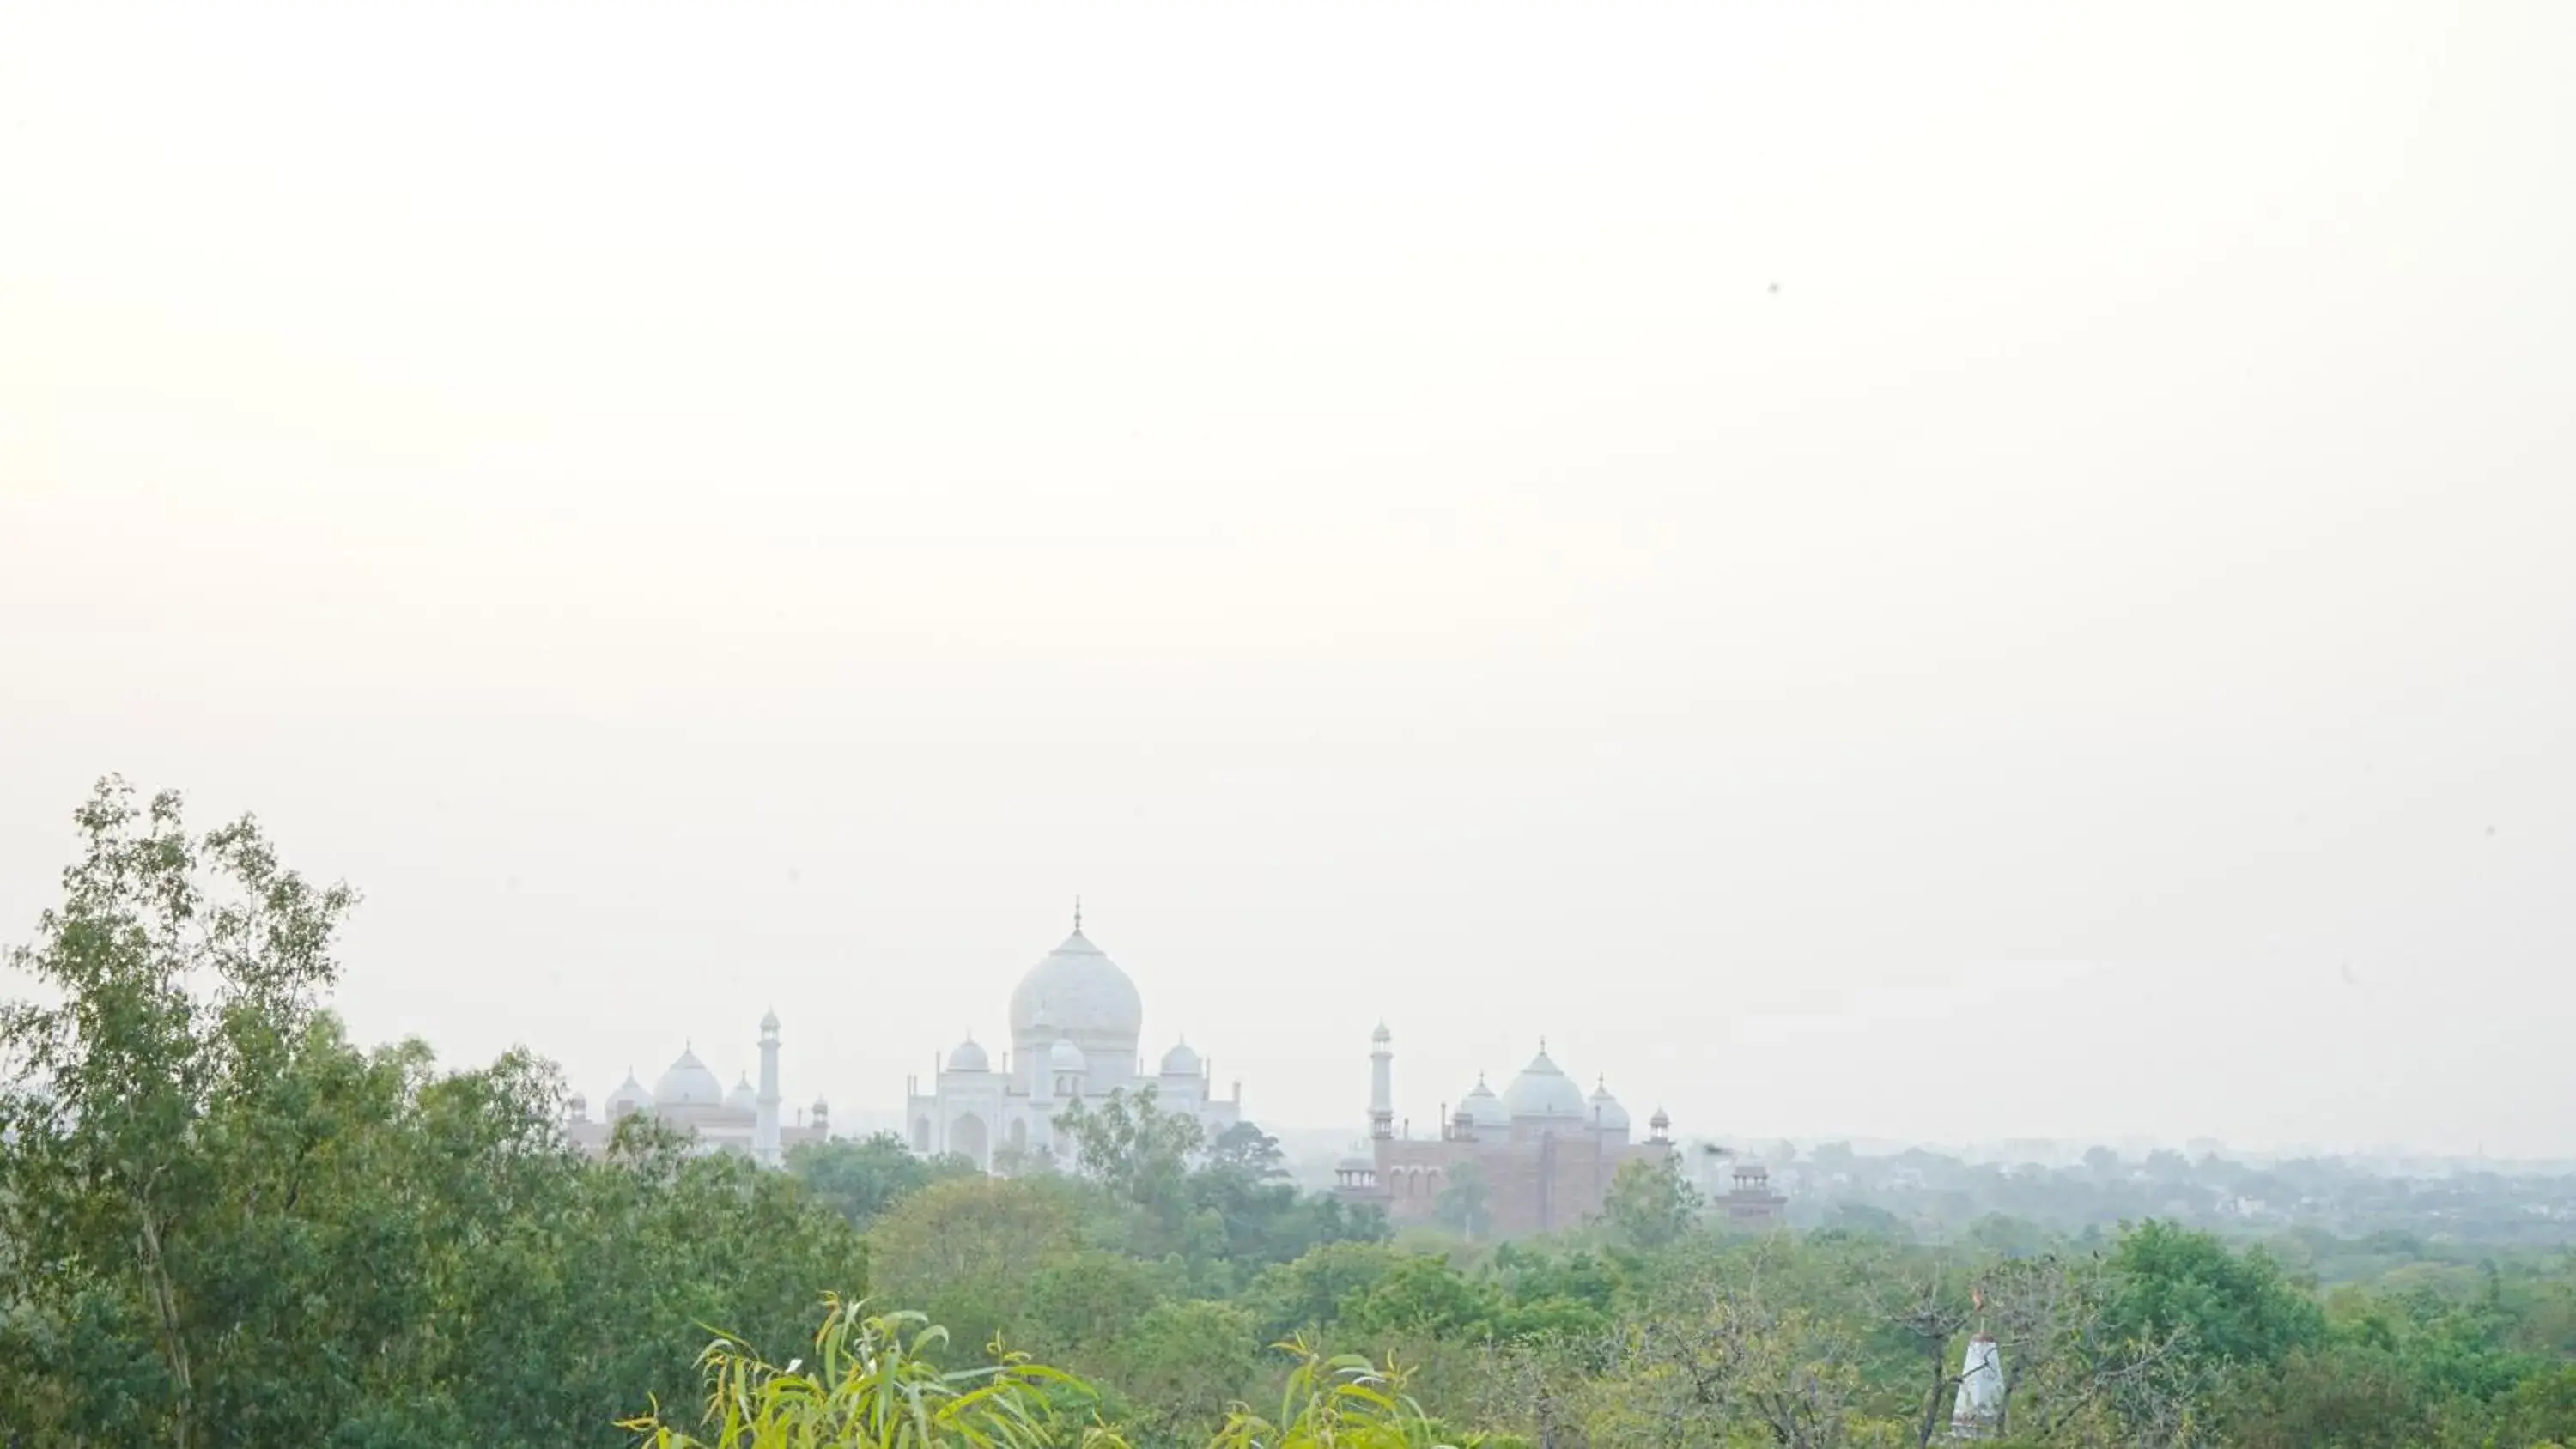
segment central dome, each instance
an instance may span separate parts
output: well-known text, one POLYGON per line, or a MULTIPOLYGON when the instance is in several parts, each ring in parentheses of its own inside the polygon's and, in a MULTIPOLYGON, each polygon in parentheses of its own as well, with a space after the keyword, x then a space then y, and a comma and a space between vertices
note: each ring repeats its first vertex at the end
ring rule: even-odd
POLYGON ((1010 1016, 1015 1050, 1026 1054, 1033 1043, 1050 1039, 1070 1039, 1089 1054, 1112 1062, 1133 1060, 1142 1025, 1142 1000, 1132 980, 1077 928, 1057 948, 1028 971, 1012 994, 1010 1016))
POLYGON ((655 1086, 653 1100, 657 1108, 722 1106, 724 1100, 724 1090, 719 1080, 694 1054, 693 1048, 685 1050, 662 1075, 655 1086))
POLYGON ((1506 1088, 1503 1100, 1513 1118, 1585 1118, 1588 1114, 1584 1095, 1577 1084, 1564 1075, 1543 1048, 1506 1088))

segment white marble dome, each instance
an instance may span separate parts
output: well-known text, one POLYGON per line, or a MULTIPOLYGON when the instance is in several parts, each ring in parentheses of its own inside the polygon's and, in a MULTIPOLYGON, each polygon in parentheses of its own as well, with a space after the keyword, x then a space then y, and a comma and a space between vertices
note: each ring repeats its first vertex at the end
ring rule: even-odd
POLYGON ((659 1078, 654 1089, 653 1102, 658 1109, 686 1106, 722 1106, 725 1094, 719 1080, 694 1054, 693 1049, 684 1049, 683 1053, 659 1078))
POLYGON ((1160 1064, 1160 1075, 1167 1077, 1194 1077, 1200 1074, 1202 1066, 1201 1057, 1183 1040, 1164 1054, 1160 1064))
POLYGON ((955 1047, 946 1060, 946 1070, 962 1072, 985 1072, 990 1070, 989 1057, 984 1047, 970 1037, 955 1047))
POLYGON ((1584 1119, 1589 1115, 1584 1096, 1579 1087, 1559 1069, 1542 1046, 1541 1050, 1513 1080, 1503 1093, 1503 1101, 1513 1119, 1538 1118, 1584 1119))
POLYGON ((1143 1014, 1140 994, 1129 976, 1077 929, 1024 976, 1011 997, 1010 1017, 1015 1046, 1024 1053, 1042 1035, 1059 1035, 1080 1044, 1086 1052, 1112 1060, 1131 1061, 1135 1058, 1143 1014))
POLYGON ((631 1112, 648 1109, 652 1104, 652 1098, 637 1080, 630 1069, 625 1079, 607 1098, 604 1107, 606 1116, 612 1120, 631 1112))
POLYGON ((757 1095, 746 1075, 742 1075, 733 1089, 727 1094, 726 1105, 729 1109, 747 1112, 757 1111, 757 1095))
POLYGON ((1473 1125, 1480 1130, 1497 1130, 1509 1128, 1511 1113, 1501 1099, 1494 1094, 1481 1075, 1474 1088, 1461 1099, 1460 1110, 1466 1114, 1473 1125))

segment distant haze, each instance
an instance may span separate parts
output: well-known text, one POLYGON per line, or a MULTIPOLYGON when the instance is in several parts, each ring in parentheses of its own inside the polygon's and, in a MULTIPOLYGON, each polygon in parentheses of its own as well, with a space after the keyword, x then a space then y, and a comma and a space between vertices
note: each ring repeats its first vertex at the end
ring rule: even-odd
POLYGON ((598 1101, 630 1064, 649 1082, 688 1038, 729 1083, 774 1003, 791 1099, 877 1114, 968 1029, 998 1045, 1012 982, 1066 932, 1071 906, 1144 991, 1149 1054, 1184 1031, 1265 1122, 1362 1128, 1370 1026, 1394 1028, 1399 1105, 1418 1133, 1484 1069, 1499 1086, 1536 1047, 1689 1132, 2184 1138, 2576 1153, 2576 5, 2277 5, 1117 8, 15 7, 0 24, 0 939, 24 940, 74 847, 68 813, 101 772, 190 791, 200 819, 256 808, 297 865, 362 886, 339 1002, 362 1039, 423 1035, 452 1063, 531 1043, 598 1101))

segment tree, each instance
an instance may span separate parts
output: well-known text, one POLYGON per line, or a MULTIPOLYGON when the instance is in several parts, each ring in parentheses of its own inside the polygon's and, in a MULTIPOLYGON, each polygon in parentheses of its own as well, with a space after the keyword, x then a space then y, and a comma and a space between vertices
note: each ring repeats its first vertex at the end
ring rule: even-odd
POLYGON ((1471 1242, 1480 1238, 1491 1229, 1491 1190, 1480 1165, 1472 1161, 1461 1161, 1452 1168, 1447 1184, 1434 1203, 1435 1219, 1471 1242))
POLYGON ((1179 1202, 1183 1180, 1204 1144, 1202 1124, 1191 1114, 1164 1112, 1157 1103, 1157 1089, 1149 1084, 1131 1094, 1124 1089, 1113 1090, 1097 1108, 1076 1100, 1055 1119, 1056 1129, 1071 1138, 1076 1171, 1120 1197, 1145 1207, 1170 1208, 1179 1202))
POLYGON ((207 1440, 201 1380, 227 1326, 213 1317, 202 1242, 224 1210, 216 1161, 225 1136, 298 1047, 321 991, 336 977, 330 942, 357 896, 343 884, 317 888, 283 867, 252 818, 192 835, 176 793, 161 793, 140 809, 129 786, 111 776, 76 814, 86 854, 64 874, 64 904, 41 915, 35 944, 10 950, 8 964, 60 994, 59 1003, 11 1002, 0 1013, 0 1133, 13 1147, 0 1157, 0 1199, 8 1233, 32 1245, 16 1262, 25 1271, 0 1294, 61 1315, 76 1335, 104 1332, 150 1345, 158 1373, 120 1372, 131 1397, 118 1410, 133 1429, 185 1449, 207 1440))
POLYGON ((1683 1176, 1678 1158, 1668 1153, 1656 1161, 1632 1160, 1618 1168, 1605 1199, 1604 1217, 1612 1231, 1634 1248, 1650 1251, 1670 1245, 1687 1233, 1704 1205, 1698 1192, 1683 1176))
POLYGON ((2317 1304, 2287 1281, 2274 1258, 2257 1246, 2238 1254, 2213 1236, 2151 1219, 2124 1233, 2110 1262, 2115 1284, 2105 1314, 2107 1326, 2117 1335, 2140 1341, 2160 1340, 2178 1331, 2187 1335, 2186 1352, 2203 1362, 2278 1365, 2294 1349, 2318 1345, 2325 1336, 2324 1317, 2317 1304))
POLYGON ((1126 1406, 1120 1422, 1123 1431, 1145 1443, 1183 1443, 1191 1423, 1204 1424, 1208 1407, 1241 1401, 1260 1370, 1260 1345, 1250 1313, 1238 1305, 1207 1300, 1163 1301, 1132 1317, 1110 1355, 1119 1396, 1126 1406))
POLYGON ((869 1234, 871 1287, 891 1301, 918 1304, 977 1348, 1006 1332, 1017 1333, 1028 1321, 1032 1287, 1040 1271, 1073 1255, 1080 1241, 1081 1218, 1076 1206, 1076 1185, 1054 1178, 976 1178, 940 1181, 902 1199, 877 1220, 869 1234))
MULTIPOLYGON (((958 1370, 939 1367, 934 1354, 947 1335, 916 1311, 869 1315, 860 1303, 833 1299, 807 1357, 776 1365, 736 1338, 718 1337, 700 1357, 706 1380, 706 1406, 697 1433, 667 1420, 660 1404, 621 1424, 653 1449, 1047 1449, 1063 1442, 1064 1401, 1087 1403, 1094 1397, 1088 1384, 1014 1353, 992 1367, 958 1370)), ((1094 1445, 1107 1437, 1086 1428, 1076 1442, 1094 1445)))
POLYGON ((954 1154, 928 1158, 916 1156, 897 1133, 882 1131, 865 1139, 799 1143, 787 1152, 785 1166, 821 1199, 839 1210, 852 1225, 863 1229, 897 1200, 932 1182, 981 1174, 970 1159, 954 1154))
POLYGON ((58 998, 0 1007, 0 1331, 0 1441, 38 1445, 169 1443, 205 1449, 302 1443, 370 1449, 608 1444, 636 1392, 689 1384, 689 1355, 672 1330, 715 1320, 763 1334, 806 1325, 818 1291, 864 1287, 864 1256, 856 1232, 791 1179, 731 1157, 701 1157, 646 1118, 622 1124, 612 1160, 589 1162, 562 1141, 563 1083, 550 1065, 516 1052, 483 1069, 443 1073, 420 1042, 362 1052, 316 1000, 331 977, 329 933, 353 896, 303 885, 247 820, 201 836, 186 830, 175 795, 141 808, 112 780, 79 813, 88 848, 32 944, 9 957, 58 998))
POLYGON ((1251 1122, 1235 1122, 1207 1142, 1201 1171, 1252 1184, 1267 1184, 1285 1176, 1284 1155, 1278 1141, 1251 1122))

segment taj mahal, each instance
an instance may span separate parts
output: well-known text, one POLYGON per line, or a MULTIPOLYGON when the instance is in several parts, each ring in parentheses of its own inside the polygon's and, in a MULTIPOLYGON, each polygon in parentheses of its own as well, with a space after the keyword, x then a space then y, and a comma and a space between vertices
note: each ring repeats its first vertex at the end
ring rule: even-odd
POLYGON ((1132 978, 1083 933, 1078 903, 1071 934, 1023 975, 1009 1002, 1009 1046, 997 1067, 988 1049, 971 1036, 937 1060, 926 1091, 919 1076, 907 1081, 906 1114, 911 1145, 917 1153, 962 1155, 979 1167, 1007 1173, 1067 1160, 1071 1152, 1059 1140, 1054 1121, 1073 1105, 1152 1087, 1161 1110, 1195 1117, 1210 1138, 1242 1120, 1240 1082, 1223 1099, 1214 1094, 1212 1066, 1182 1039, 1165 1051, 1150 1074, 1139 1050, 1144 1005, 1132 978))
MULTIPOLYGON (((1075 1149, 1056 1125, 1068 1110, 1151 1089, 1161 1111, 1192 1117, 1210 1139, 1243 1121, 1241 1083, 1218 1097, 1212 1064, 1179 1039, 1149 1068, 1139 1051, 1144 1003, 1132 978, 1084 933, 1077 902, 1071 934, 1024 973, 1008 1001, 1008 1044, 999 1059, 971 1034, 905 1083, 903 1139, 915 1154, 960 1156, 982 1170, 1004 1176, 1075 1166, 1075 1149)), ((1587 1096, 1541 1047, 1499 1096, 1481 1079, 1440 1115, 1435 1136, 1416 1139, 1394 1110, 1392 1035, 1382 1023, 1371 1036, 1368 1140, 1334 1167, 1336 1198, 1384 1211, 1398 1226, 1442 1220, 1453 1188, 1470 1182, 1483 1203, 1484 1231, 1504 1238, 1559 1230, 1598 1216, 1622 1167, 1671 1167, 1678 1153, 1667 1114, 1654 1110, 1643 1142, 1633 1138, 1630 1115, 1602 1082, 1587 1096)), ((729 1091, 690 1047, 646 1090, 630 1071, 594 1120, 582 1095, 570 1097, 564 1128, 571 1143, 594 1154, 608 1151, 620 1123, 639 1114, 683 1133, 696 1151, 737 1153, 776 1168, 794 1146, 832 1140, 828 1104, 790 1111, 782 1088, 780 1023, 773 1012, 759 1022, 757 1087, 746 1072, 729 1091)), ((1785 1202, 1757 1162, 1737 1161, 1731 1190, 1712 1194, 1711 1208, 1742 1226, 1777 1225, 1785 1202)))

